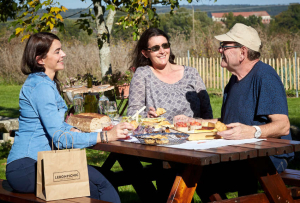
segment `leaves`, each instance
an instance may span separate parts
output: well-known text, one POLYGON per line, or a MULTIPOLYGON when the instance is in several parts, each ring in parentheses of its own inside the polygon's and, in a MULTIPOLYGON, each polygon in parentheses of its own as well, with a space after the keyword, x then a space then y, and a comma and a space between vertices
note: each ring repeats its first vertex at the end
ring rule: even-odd
POLYGON ((10 39, 25 34, 21 39, 21 42, 28 38, 31 34, 43 31, 51 31, 54 27, 58 27, 62 32, 64 27, 62 23, 63 22, 63 18, 59 12, 64 12, 68 9, 63 6, 60 8, 56 6, 57 2, 53 3, 53 0, 46 0, 41 3, 40 0, 33 0, 31 1, 21 1, 18 8, 21 12, 19 16, 17 16, 15 21, 10 24, 15 27, 16 27, 15 32, 11 35, 10 39), (37 12, 43 8, 47 11, 41 15, 37 15, 37 12))
POLYGON ((16 28, 15 32, 16 31, 15 35, 16 33, 17 37, 20 33, 23 33, 24 29, 25 28, 16 28))
POLYGON ((114 5, 107 5, 106 10, 109 10, 110 9, 114 11, 115 9, 114 5))

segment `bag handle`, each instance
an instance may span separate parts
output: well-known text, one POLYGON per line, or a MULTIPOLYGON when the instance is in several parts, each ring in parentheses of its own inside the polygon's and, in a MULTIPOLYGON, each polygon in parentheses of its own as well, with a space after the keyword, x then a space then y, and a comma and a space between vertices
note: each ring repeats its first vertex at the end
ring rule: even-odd
POLYGON ((72 139, 72 150, 73 148, 74 139, 72 135, 72 134, 68 132, 64 132, 64 133, 59 136, 58 143, 58 151, 59 149, 59 142, 62 135, 65 135, 66 139, 66 150, 67 148, 67 138, 66 133, 69 133, 67 134, 71 135, 72 139))
POLYGON ((53 134, 52 143, 52 150, 54 150, 54 141, 53 141, 55 134, 59 131, 63 132, 62 133, 59 137, 58 142, 58 151, 59 149, 59 142, 62 135, 65 135, 66 139, 66 150, 67 148, 67 140, 66 133, 70 134, 72 138, 72 150, 73 148, 74 139, 71 133, 62 131, 63 130, 58 130, 53 134))

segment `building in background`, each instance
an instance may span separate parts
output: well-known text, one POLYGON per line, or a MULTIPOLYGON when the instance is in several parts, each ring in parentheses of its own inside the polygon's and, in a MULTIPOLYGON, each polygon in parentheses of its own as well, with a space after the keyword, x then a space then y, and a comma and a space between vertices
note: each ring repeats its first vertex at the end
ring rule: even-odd
MULTIPOLYGON (((252 12, 232 12, 235 17, 240 15, 244 17, 244 18, 248 18, 250 16, 254 15, 262 18, 262 23, 267 24, 269 24, 271 19, 271 16, 265 11, 256 11, 252 12)), ((226 17, 225 19, 224 14, 229 14, 227 13, 211 13, 212 17, 212 20, 218 22, 223 22, 220 20, 226 20, 226 17)))

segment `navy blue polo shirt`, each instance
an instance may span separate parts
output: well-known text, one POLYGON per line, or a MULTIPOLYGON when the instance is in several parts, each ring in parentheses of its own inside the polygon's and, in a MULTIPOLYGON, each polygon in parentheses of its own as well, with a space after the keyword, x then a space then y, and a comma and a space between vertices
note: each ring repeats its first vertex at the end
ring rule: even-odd
MULTIPOLYGON (((232 76, 224 91, 223 104, 221 114, 221 120, 226 124, 238 122, 248 125, 263 125, 271 122, 266 115, 277 114, 283 114, 288 116, 288 108, 285 90, 280 78, 274 69, 270 66, 260 61, 254 65, 252 69, 242 80, 238 81, 237 77, 233 75, 232 76)), ((289 154, 279 155, 281 157, 288 157, 293 156, 293 152, 289 154)), ((281 139, 286 139, 291 140, 291 134, 286 136, 282 136, 281 139)))

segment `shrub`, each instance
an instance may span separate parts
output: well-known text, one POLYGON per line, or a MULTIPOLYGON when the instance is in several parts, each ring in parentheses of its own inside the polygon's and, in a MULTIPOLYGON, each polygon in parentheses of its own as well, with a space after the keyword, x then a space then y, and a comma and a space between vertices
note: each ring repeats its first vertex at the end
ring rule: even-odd
POLYGON ((0 159, 7 158, 12 146, 11 141, 9 140, 0 144, 0 159))

